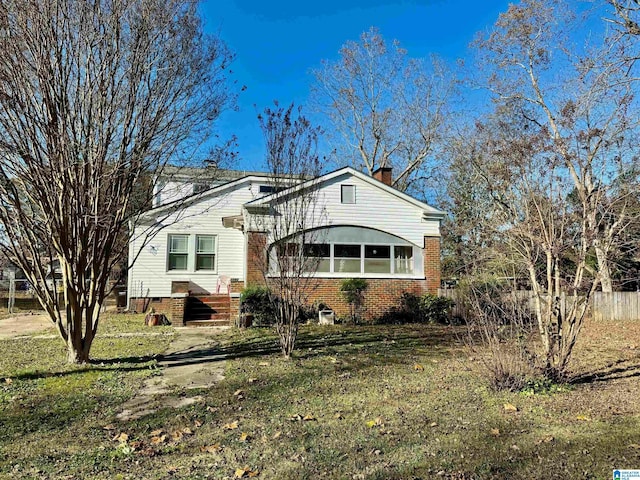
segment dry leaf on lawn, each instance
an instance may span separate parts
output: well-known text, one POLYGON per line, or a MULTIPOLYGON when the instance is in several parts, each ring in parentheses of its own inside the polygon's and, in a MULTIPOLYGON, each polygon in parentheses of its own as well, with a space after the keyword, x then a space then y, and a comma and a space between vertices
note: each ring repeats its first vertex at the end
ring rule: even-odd
POLYGON ((281 431, 277 431, 272 437, 272 439, 275 439, 279 438, 282 434, 282 432, 281 431))
POLYGON ((233 422, 223 425, 222 429, 225 430, 230 430, 237 429, 238 427, 238 421, 233 421, 233 422))
POLYGON ((317 419, 311 414, 307 414, 309 415, 305 415, 302 419, 304 421, 317 421, 317 419))
POLYGON ((195 420, 194 423, 194 427, 197 428, 201 427, 203 424, 203 422, 199 420, 195 420))
POLYGON ((504 410, 510 412, 517 412, 518 410, 518 408, 514 405, 509 403, 505 403, 503 406, 504 410))
POLYGON ((154 444, 160 444, 165 442, 167 437, 167 435, 162 435, 160 436, 156 436, 151 438, 151 442, 154 444))
POLYGON ((377 427, 375 426, 380 426, 384 423, 382 423, 382 419, 379 417, 375 418, 377 419, 371 420, 366 422, 366 425, 370 428, 377 427))
POLYGON ((417 371, 424 371, 424 367, 423 366, 419 364, 415 364, 414 366, 414 370, 417 371))
POLYGON ((590 421, 590 418, 585 415, 579 415, 575 418, 580 421, 590 421))
POLYGON ((109 424, 104 426, 103 425, 103 430, 110 431, 115 430, 116 428, 113 424, 109 424))
POLYGON ((163 429, 158 429, 151 432, 150 431, 150 436, 153 437, 159 436, 163 433, 163 429))
POLYGON ((495 436, 496 437, 500 436, 500 430, 497 428, 492 428, 491 431, 491 435, 495 436))
POLYGON ((118 441, 122 443, 126 442, 127 441, 129 437, 128 434, 127 434, 123 432, 113 437, 112 441, 118 441))
POLYGON ((240 442, 246 442, 251 438, 249 434, 245 432, 242 432, 239 439, 240 442))
POLYGON ((217 443, 207 446, 201 447, 201 451, 205 453, 216 453, 222 450, 222 446, 218 443, 217 443))
POLYGON ((298 414, 297 414, 290 417, 289 418, 290 421, 302 421, 302 416, 298 414))

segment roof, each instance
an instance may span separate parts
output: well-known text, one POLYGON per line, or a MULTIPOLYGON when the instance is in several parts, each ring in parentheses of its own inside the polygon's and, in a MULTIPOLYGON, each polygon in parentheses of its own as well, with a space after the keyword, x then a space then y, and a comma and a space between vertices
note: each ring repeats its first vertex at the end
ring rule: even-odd
POLYGON ((393 195, 422 210, 427 218, 440 219, 446 217, 446 212, 434 208, 429 205, 374 178, 364 174, 350 167, 344 167, 334 171, 313 179, 308 180, 302 183, 285 190, 265 196, 247 203, 245 206, 260 207, 289 194, 324 183, 345 174, 349 174, 361 180, 362 181, 393 195))

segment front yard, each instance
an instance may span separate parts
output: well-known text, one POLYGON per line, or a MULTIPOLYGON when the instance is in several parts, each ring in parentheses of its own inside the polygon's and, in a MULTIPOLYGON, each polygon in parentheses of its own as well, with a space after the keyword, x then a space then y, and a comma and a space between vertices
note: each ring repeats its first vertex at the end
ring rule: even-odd
MULTIPOLYGON (((611 478, 612 468, 640 468, 640 323, 587 325, 576 353, 575 369, 582 381, 546 394, 493 393, 482 375, 482 361, 465 350, 459 339, 462 329, 437 326, 303 327, 294 361, 282 360, 270 330, 229 331, 220 335, 218 348, 227 355, 226 378, 211 389, 180 393, 201 396, 201 402, 179 410, 168 408, 123 425, 114 418, 122 402, 129 398, 148 376, 157 374, 154 356, 165 349, 172 336, 98 337, 92 356, 104 362, 83 369, 64 365, 65 353, 60 339, 0 340, 0 368, 0 478, 128 478, 135 479, 188 478, 339 479, 489 479, 611 478)), ((140 332, 141 317, 117 316, 104 323, 101 333, 140 332)))

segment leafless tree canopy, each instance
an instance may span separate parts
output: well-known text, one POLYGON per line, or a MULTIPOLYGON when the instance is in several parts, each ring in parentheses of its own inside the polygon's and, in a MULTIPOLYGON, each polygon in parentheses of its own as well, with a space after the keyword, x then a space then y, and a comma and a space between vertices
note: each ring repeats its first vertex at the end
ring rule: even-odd
POLYGON ((336 131, 335 143, 339 162, 350 162, 356 168, 370 174, 380 167, 393 167, 395 171, 394 186, 402 191, 413 188, 430 177, 435 167, 454 83, 452 73, 435 57, 428 62, 407 57, 407 52, 395 41, 388 43, 375 27, 361 35, 359 42, 349 41, 340 49, 340 59, 335 62, 324 61, 322 67, 314 72, 316 80, 314 96, 322 111, 327 115, 336 131))
POLYGON ((322 170, 323 163, 317 152, 318 139, 322 132, 318 127, 314 127, 299 109, 295 110, 293 104, 285 109, 276 104, 274 109, 267 108, 259 118, 266 142, 266 160, 276 193, 262 219, 262 226, 268 233, 268 252, 258 252, 252 257, 263 260, 258 266, 270 291, 270 296, 275 308, 276 315, 275 324, 283 354, 288 358, 294 350, 302 309, 307 303, 308 296, 317 286, 315 275, 320 257, 313 252, 314 245, 321 243, 317 228, 323 225, 326 220, 316 181, 322 170))
POLYGON ((598 288, 612 290, 612 262, 624 231, 637 220, 634 193, 638 182, 637 157, 638 118, 634 87, 626 72, 618 67, 627 61, 622 56, 625 50, 613 48, 607 39, 577 38, 585 18, 573 15, 566 2, 526 0, 508 8, 499 18, 491 32, 478 40, 476 46, 485 84, 493 94, 494 110, 476 123, 460 144, 467 154, 459 155, 461 178, 474 178, 476 191, 462 189, 464 194, 480 195, 490 207, 482 213, 482 226, 491 233, 483 238, 501 238, 503 257, 511 257, 527 275, 535 298, 538 328, 544 349, 545 369, 549 376, 559 378, 564 375, 586 312, 589 297, 598 288))
POLYGON ((220 39, 204 36, 194 0, 7 0, 0 3, 0 202, 1 248, 25 273, 68 346, 69 361, 85 362, 98 327, 99 311, 108 290, 108 274, 128 243, 121 238, 128 233, 127 226, 147 207, 151 184, 140 179, 160 170, 169 160, 193 153, 196 145, 210 134, 212 123, 234 100, 228 89, 227 68, 232 56, 220 39), (53 260, 60 261, 62 302, 55 289, 44 282, 53 260))

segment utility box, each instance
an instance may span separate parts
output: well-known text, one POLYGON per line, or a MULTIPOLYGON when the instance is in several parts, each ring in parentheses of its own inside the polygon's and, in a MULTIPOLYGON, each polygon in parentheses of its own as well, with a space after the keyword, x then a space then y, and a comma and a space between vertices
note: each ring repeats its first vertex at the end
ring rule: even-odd
POLYGON ((324 310, 319 310, 319 324, 322 325, 331 325, 335 324, 335 313, 333 310, 327 309, 322 309, 324 310))

